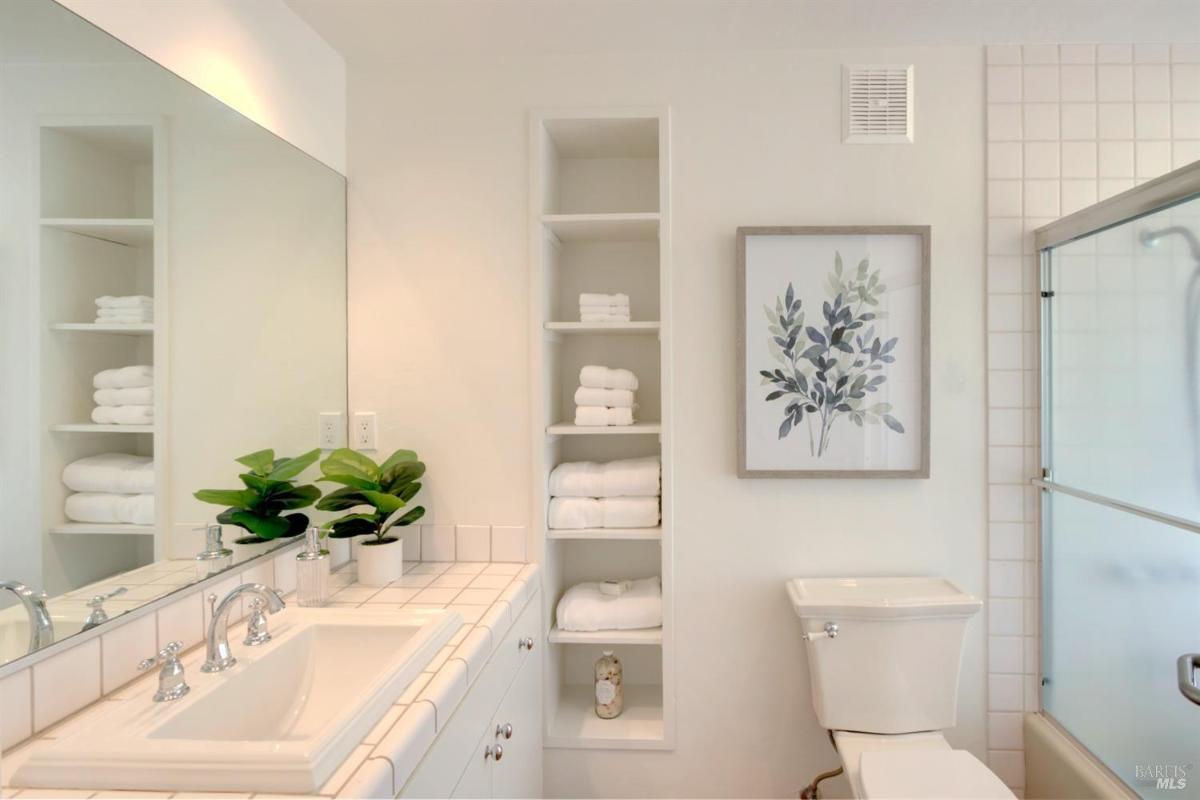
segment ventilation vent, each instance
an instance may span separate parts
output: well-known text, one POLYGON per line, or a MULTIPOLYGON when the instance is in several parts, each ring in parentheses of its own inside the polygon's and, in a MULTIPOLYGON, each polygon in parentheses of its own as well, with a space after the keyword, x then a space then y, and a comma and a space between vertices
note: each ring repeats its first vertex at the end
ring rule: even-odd
POLYGON ((844 107, 844 142, 849 143, 911 143, 913 139, 912 99, 913 95, 912 65, 845 65, 843 69, 844 107))

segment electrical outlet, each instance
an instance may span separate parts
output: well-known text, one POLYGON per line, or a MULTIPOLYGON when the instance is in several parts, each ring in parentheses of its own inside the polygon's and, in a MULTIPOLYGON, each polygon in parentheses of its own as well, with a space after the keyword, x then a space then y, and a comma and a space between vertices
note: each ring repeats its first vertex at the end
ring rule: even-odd
POLYGON ((321 449, 335 449, 343 445, 344 417, 342 411, 319 412, 318 444, 321 449))
POLYGON ((373 450, 377 448, 376 442, 377 434, 377 414, 373 412, 355 412, 352 434, 353 446, 355 450, 373 450))

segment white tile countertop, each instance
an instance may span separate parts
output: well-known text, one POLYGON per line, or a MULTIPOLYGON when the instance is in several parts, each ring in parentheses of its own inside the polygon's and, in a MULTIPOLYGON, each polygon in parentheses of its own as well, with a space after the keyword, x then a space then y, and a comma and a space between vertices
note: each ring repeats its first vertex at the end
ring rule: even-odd
MULTIPOLYGON (((419 562, 408 566, 402 579, 383 588, 357 585, 353 562, 333 574, 333 592, 329 608, 447 609, 458 612, 465 622, 444 647, 314 797, 352 797, 390 795, 392 787, 404 784, 514 621, 538 589, 539 569, 537 564, 465 562, 419 562)), ((193 792, 175 793, 24 789, 9 782, 28 754, 68 734, 104 711, 109 703, 142 694, 149 703, 157 678, 153 673, 136 680, 2 755, 3 786, 0 798, 114 798, 118 797, 219 798, 282 798, 282 795, 193 792)), ((183 659, 190 676, 198 675, 204 647, 193 647, 183 659)), ((231 626, 229 639, 234 642, 235 628, 231 626)))

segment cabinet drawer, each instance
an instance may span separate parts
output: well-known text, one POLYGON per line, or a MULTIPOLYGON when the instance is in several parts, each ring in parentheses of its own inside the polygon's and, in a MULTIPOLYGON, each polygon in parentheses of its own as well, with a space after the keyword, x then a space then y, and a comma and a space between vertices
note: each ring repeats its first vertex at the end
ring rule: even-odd
POLYGON ((483 750, 477 746, 523 662, 531 658, 541 658, 540 648, 536 644, 533 653, 517 644, 527 637, 538 643, 537 632, 540 626, 540 592, 535 592, 518 619, 509 629, 475 682, 469 688, 465 697, 401 791, 399 797, 449 797, 473 758, 483 759, 483 750))

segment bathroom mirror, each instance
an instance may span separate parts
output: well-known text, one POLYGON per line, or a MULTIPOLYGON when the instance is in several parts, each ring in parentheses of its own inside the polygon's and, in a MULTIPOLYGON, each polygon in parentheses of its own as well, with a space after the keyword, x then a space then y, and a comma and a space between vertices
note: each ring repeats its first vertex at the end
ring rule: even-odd
MULTIPOLYGON (((296 539, 278 538, 237 548, 235 557, 196 561, 206 542, 203 527, 226 508, 195 499, 197 489, 243 489, 239 474, 254 471, 235 458, 270 449, 278 459, 317 449, 322 429, 344 442, 346 413, 345 178, 51 0, 6 0, 0 7, 0 297, 0 504, 0 665, 99 624, 234 564, 296 539)), ((224 546, 248 531, 226 524, 224 546)), ((310 483, 317 469, 310 465, 296 480, 310 483)))

